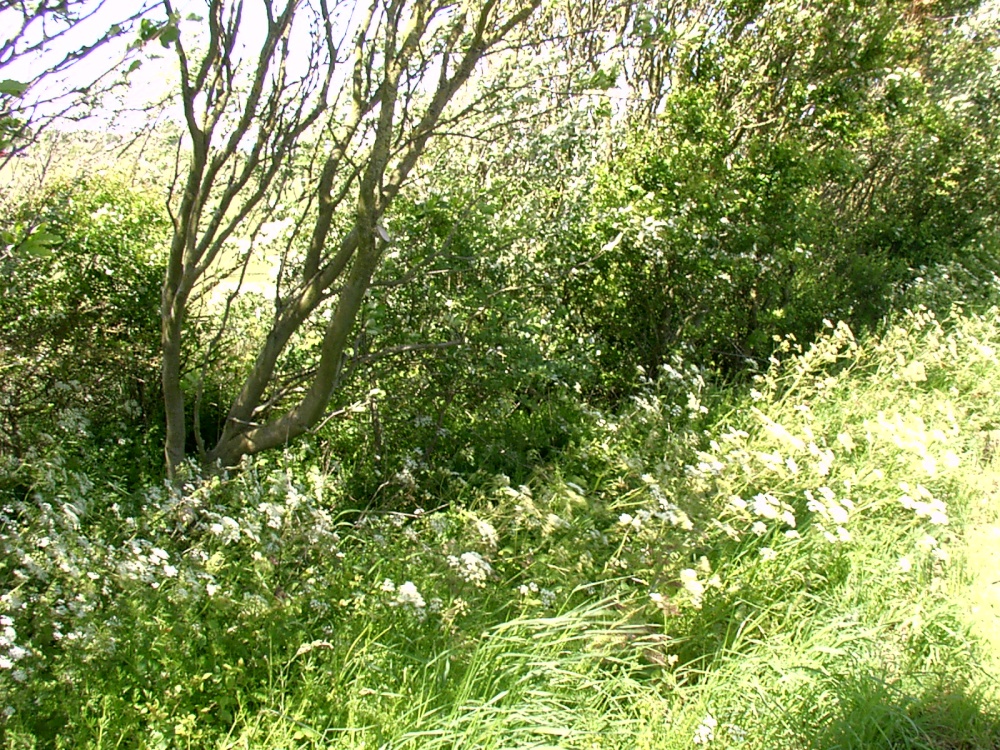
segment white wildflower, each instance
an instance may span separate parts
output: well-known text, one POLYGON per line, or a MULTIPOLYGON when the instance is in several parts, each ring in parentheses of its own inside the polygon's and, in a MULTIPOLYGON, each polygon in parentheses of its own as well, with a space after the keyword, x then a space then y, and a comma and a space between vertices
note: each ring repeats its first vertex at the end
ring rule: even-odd
POLYGON ((407 581, 399 586, 394 603, 403 606, 410 606, 417 610, 422 610, 426 605, 424 600, 414 583, 410 581, 407 581))
POLYGON ((498 534, 494 526, 488 522, 483 520, 477 520, 476 525, 477 531, 484 542, 491 547, 496 547, 498 543, 498 534))
POLYGON ((692 743, 696 745, 708 745, 715 739, 714 731, 718 725, 716 720, 711 714, 707 714, 702 720, 696 730, 692 739, 692 743))
POLYGON ((705 586, 702 582, 698 580, 698 573, 693 569, 683 569, 679 574, 682 585, 689 595, 695 608, 700 609, 705 591, 705 586))
POLYGON ((780 503, 774 496, 767 493, 762 493, 754 496, 753 509, 754 513, 760 517, 772 520, 778 518, 780 511, 780 503))
POLYGON ((478 587, 484 587, 487 579, 493 572, 491 565, 477 552, 471 551, 463 553, 460 557, 449 555, 447 559, 450 566, 458 571, 464 580, 478 587))

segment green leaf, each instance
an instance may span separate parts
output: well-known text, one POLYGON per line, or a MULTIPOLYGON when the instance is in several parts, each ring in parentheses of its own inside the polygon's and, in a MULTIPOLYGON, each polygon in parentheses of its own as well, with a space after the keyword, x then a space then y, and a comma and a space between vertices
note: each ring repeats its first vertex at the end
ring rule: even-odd
POLYGON ((53 233, 43 230, 41 230, 33 234, 28 240, 28 242, 32 242, 39 245, 50 246, 60 243, 63 239, 62 237, 53 233))
POLYGON ((28 88, 28 84, 11 79, 0 80, 0 94, 3 94, 11 96, 22 96, 28 88))
POLYGON ((159 36, 161 44, 163 47, 167 48, 179 39, 180 33, 179 28, 174 25, 165 26, 159 36))
POLYGON ((63 241, 60 236, 45 230, 39 230, 24 240, 19 247, 20 251, 30 256, 42 259, 51 257, 53 254, 49 248, 54 245, 58 244, 63 241))

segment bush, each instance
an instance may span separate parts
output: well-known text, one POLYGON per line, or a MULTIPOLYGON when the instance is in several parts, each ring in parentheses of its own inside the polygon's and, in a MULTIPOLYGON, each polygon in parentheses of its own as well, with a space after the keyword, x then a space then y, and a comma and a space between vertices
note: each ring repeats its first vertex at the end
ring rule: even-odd
POLYGON ((115 182, 82 179, 56 184, 19 202, 7 199, 6 221, 0 231, 0 353, 0 455, 23 457, 47 451, 55 442, 80 446, 79 457, 86 462, 99 461, 119 478, 136 481, 144 468, 148 469, 159 444, 159 387, 158 383, 159 291, 163 270, 160 253, 167 225, 163 212, 151 199, 115 182))

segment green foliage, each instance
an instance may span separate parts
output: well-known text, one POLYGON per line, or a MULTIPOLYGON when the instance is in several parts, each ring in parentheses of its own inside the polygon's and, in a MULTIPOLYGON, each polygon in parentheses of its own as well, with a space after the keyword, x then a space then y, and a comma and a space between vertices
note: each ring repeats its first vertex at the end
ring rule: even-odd
POLYGON ((546 742, 568 748, 685 748, 708 739, 722 747, 870 746, 885 734, 901 747, 996 743, 997 700, 973 668, 986 662, 953 591, 964 591, 960 530, 997 475, 981 436, 1000 420, 995 403, 997 311, 940 320, 926 310, 907 314, 881 337, 859 343, 841 323, 802 353, 786 338, 771 369, 746 394, 714 388, 699 368, 676 357, 620 414, 591 412, 589 433, 520 486, 498 476, 477 485, 454 483, 440 510, 354 510, 342 475, 306 467, 299 455, 249 459, 236 474, 128 494, 112 491, 53 454, 20 464, 34 491, 0 497, 0 621, 4 628, 0 661, 1 731, 7 744, 257 747, 487 747, 546 742))
POLYGON ((157 313, 162 266, 159 257, 166 224, 162 213, 149 199, 113 182, 80 181, 52 186, 40 194, 18 202, 8 199, 6 221, 2 231, 0 310, 2 384, 0 388, 0 448, 6 455, 25 456, 43 454, 58 444, 80 446, 83 464, 102 463, 121 478, 134 483, 157 449, 159 422, 157 359, 159 332, 157 313))
MULTIPOLYGON (((0 245, 0 743, 11 747, 619 748, 992 747, 1000 743, 999 645, 966 609, 965 532, 996 507, 1000 316, 998 312, 996 84, 988 21, 942 19, 965 8, 840 1, 832 3, 727 2, 685 31, 666 5, 647 8, 634 19, 649 53, 663 54, 671 77, 657 118, 613 123, 609 105, 548 114, 492 143, 446 147, 384 219, 390 242, 345 355, 336 412, 301 442, 206 476, 190 465, 185 481, 159 486, 158 311, 165 218, 150 200, 110 181, 63 183, 27 200, 9 200, 0 245)), ((190 311, 185 383, 192 452, 214 439, 274 310, 259 292, 227 300, 227 280, 190 311)), ((260 416, 294 398, 316 360, 324 321, 294 336, 260 416)), ((603 93, 615 88, 614 65, 580 75, 603 93)), ((140 37, 173 44, 172 25, 144 24, 140 37)))
MULTIPOLYGON (((779 2, 754 5, 726 37, 706 26, 686 42, 701 48, 679 72, 652 125, 633 129, 617 154, 601 169, 597 191, 581 205, 578 226, 551 256, 574 268, 564 298, 589 333, 598 337, 602 370, 612 392, 628 392, 636 365, 651 373, 683 344, 695 348, 697 360, 731 374, 745 369, 748 360, 763 365, 774 348, 774 337, 792 333, 802 342, 814 336, 824 318, 843 319, 858 329, 876 326, 889 309, 897 286, 914 278, 916 268, 950 261, 994 229, 998 181, 995 67, 988 42, 974 31, 976 21, 942 21, 904 15, 896 4, 817 3, 789 5, 779 2)), ((649 44, 680 45, 673 36, 649 44)))

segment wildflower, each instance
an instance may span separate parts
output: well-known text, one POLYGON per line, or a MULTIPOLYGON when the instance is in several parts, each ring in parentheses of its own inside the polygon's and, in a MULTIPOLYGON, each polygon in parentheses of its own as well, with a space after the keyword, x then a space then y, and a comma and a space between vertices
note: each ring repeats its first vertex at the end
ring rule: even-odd
POLYGON ((285 509, 273 503, 263 502, 258 505, 258 511, 267 517, 266 525, 273 529, 280 529, 282 525, 285 509))
POLYGON ((767 519, 775 519, 779 516, 780 506, 779 501, 773 496, 768 493, 762 493, 754 497, 753 509, 755 514, 767 519))
POLYGON ((765 430, 777 439, 789 446, 795 450, 800 451, 804 449, 805 445, 801 439, 793 435, 783 426, 767 417, 760 412, 756 412, 761 417, 764 422, 765 430))
POLYGON ((747 738, 747 733, 745 729, 735 724, 726 724, 724 726, 733 741, 737 744, 743 744, 747 738))
POLYGON ((960 464, 960 460, 956 454, 952 450, 947 450, 943 458, 943 462, 946 467, 952 469, 957 468, 960 464))
POLYGON ((702 720, 696 730, 692 739, 693 744, 698 745, 709 745, 714 739, 714 731, 718 724, 716 719, 709 713, 702 720))
POLYGON ((902 373, 903 379, 912 383, 923 382, 927 380, 926 369, 922 362, 915 360, 905 367, 902 373))
POLYGON ((899 558, 898 564, 901 571, 905 573, 909 573, 912 569, 912 562, 909 557, 905 556, 899 558))
POLYGON ((768 547, 764 547, 759 550, 761 558, 765 561, 771 561, 777 558, 777 553, 773 549, 768 547))
POLYGON ((232 542, 238 541, 241 529, 238 522, 228 516, 223 516, 220 521, 210 525, 210 531, 215 535, 220 537, 224 544, 228 544, 232 542))
POLYGON ((383 582, 380 587, 380 590, 387 593, 393 593, 397 590, 393 581, 387 578, 383 582))
POLYGON ((705 590, 705 586, 702 582, 698 580, 698 573, 693 569, 685 569, 680 572, 680 580, 682 585, 691 597, 693 606, 697 609, 701 608, 703 598, 705 590))
POLYGON ((542 605, 545 607, 551 607, 555 602, 556 596, 555 592, 549 589, 541 589, 539 593, 542 605))
POLYGON ((837 439, 838 441, 847 453, 851 453, 855 447, 855 443, 851 435, 845 431, 837 435, 837 439))
POLYGON ((757 521, 752 525, 751 530, 754 534, 758 536, 762 536, 767 533, 767 527, 762 521, 757 521))
POLYGON ((819 476, 828 476, 833 463, 833 454, 828 450, 820 456, 820 458, 816 465, 816 471, 819 476))
POLYGON ((619 524, 623 526, 631 526, 638 530, 641 526, 642 521, 626 513, 622 513, 619 517, 619 524))
POLYGON ((476 525, 477 530, 484 542, 491 547, 496 547, 498 543, 498 534, 496 530, 489 522, 481 520, 477 520, 476 525))
POLYGON ((848 512, 840 504, 832 503, 826 507, 833 521, 838 524, 843 524, 847 522, 848 518, 848 512))
POLYGON ((465 552, 459 557, 450 554, 447 559, 450 566, 458 571, 465 580, 478 587, 484 587, 487 579, 493 572, 491 565, 478 552, 465 552))
POLYGON ((426 606, 423 598, 413 582, 408 581, 399 586, 394 603, 403 606, 411 606, 417 610, 421 610, 426 606))

